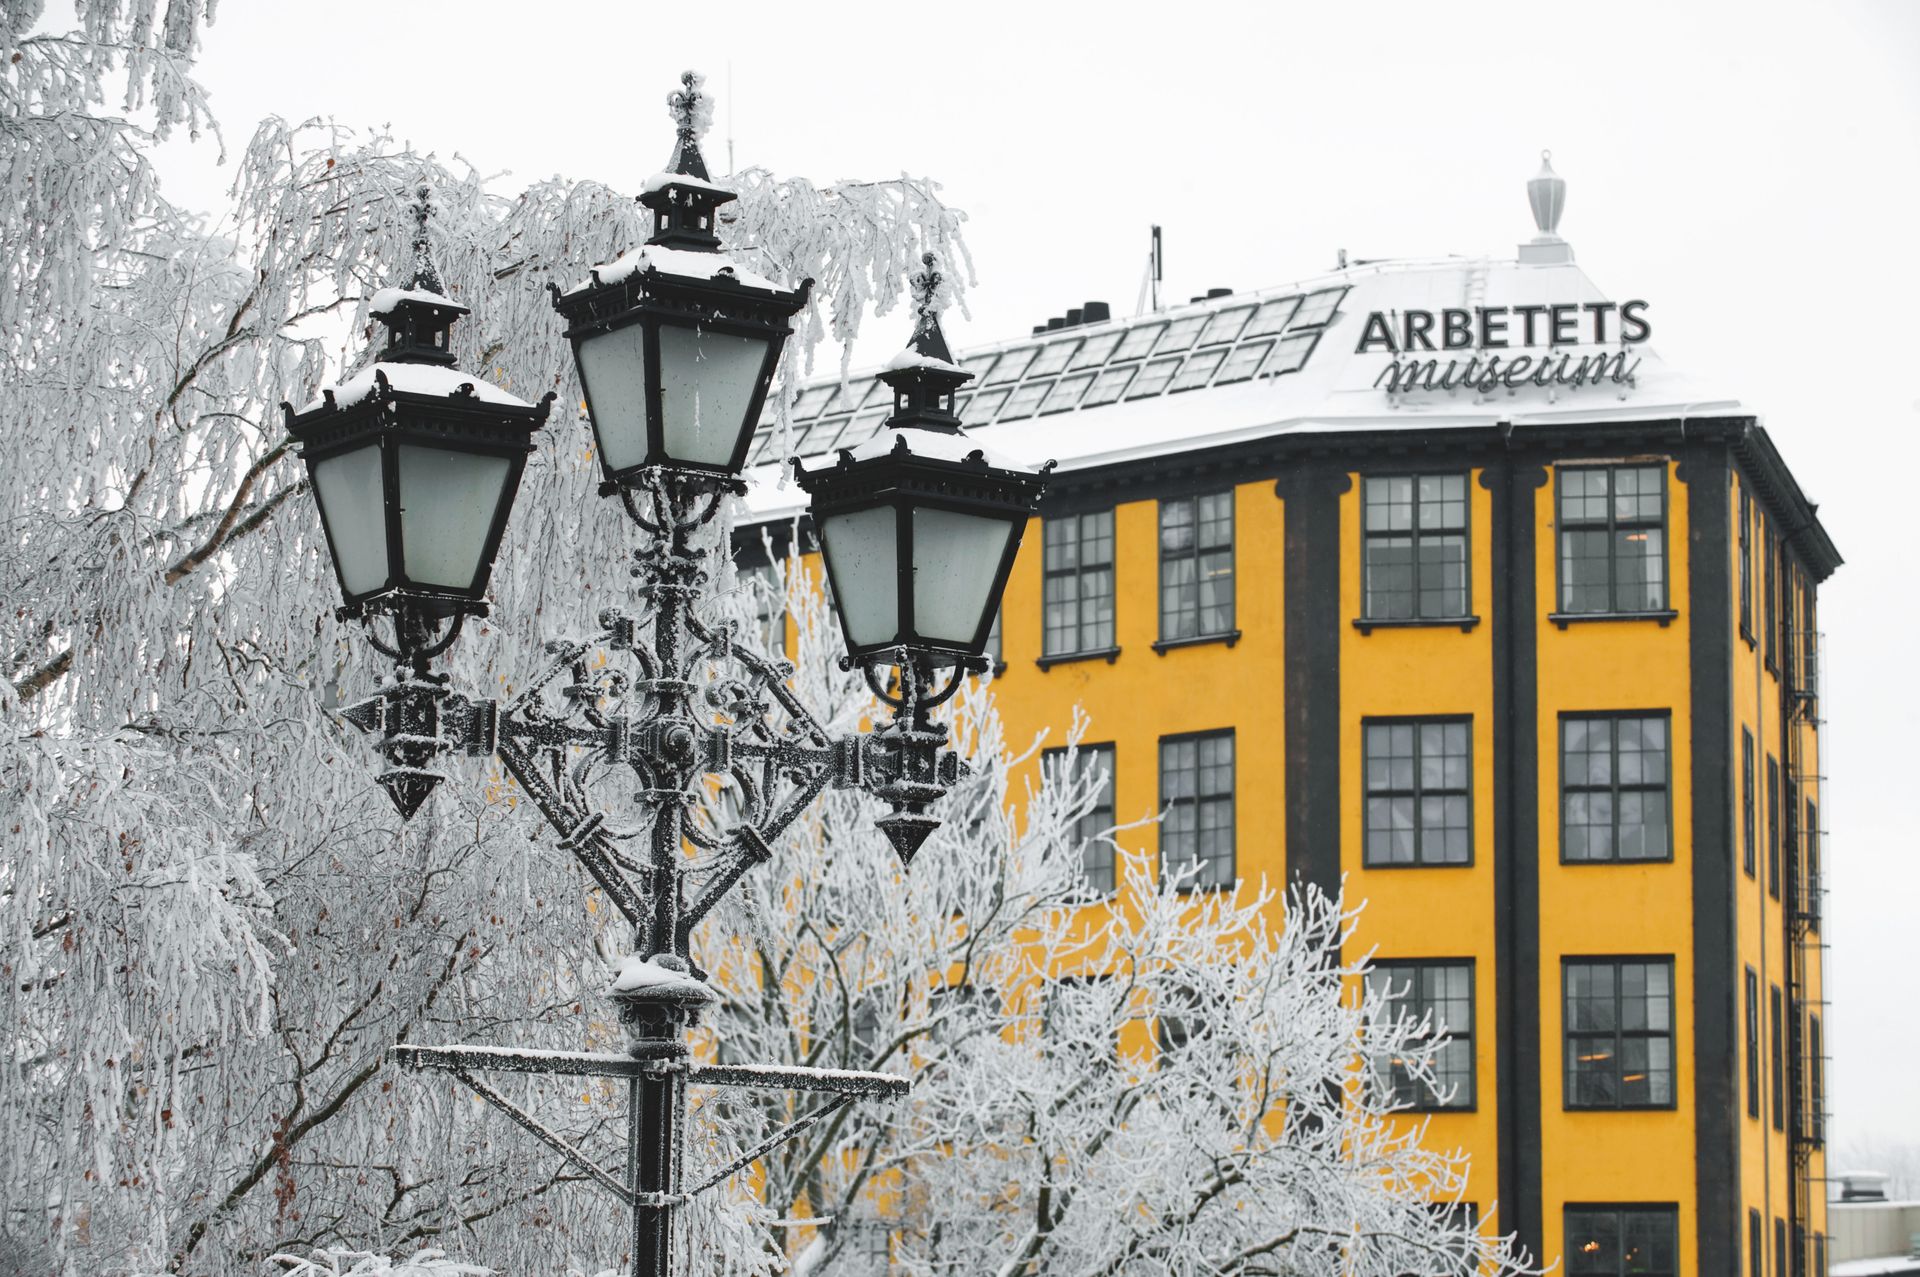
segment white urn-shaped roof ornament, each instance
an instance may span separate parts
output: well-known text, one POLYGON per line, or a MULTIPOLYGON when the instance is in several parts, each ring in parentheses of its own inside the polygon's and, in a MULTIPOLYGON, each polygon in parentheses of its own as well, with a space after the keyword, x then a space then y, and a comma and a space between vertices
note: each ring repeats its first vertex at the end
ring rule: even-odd
POLYGON ((1573 258, 1571 247, 1556 232, 1565 207, 1566 183, 1552 168, 1550 151, 1542 150, 1540 172, 1527 183, 1528 198, 1538 233, 1530 243, 1519 247, 1519 261, 1528 264, 1555 264, 1572 262, 1573 258))

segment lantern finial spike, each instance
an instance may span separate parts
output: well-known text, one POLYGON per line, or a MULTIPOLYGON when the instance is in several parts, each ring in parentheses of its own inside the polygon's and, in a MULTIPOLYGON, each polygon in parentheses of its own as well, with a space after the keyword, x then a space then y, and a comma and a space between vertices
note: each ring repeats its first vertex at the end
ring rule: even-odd
POLYGON ((713 96, 704 92, 704 76, 692 70, 686 70, 680 77, 681 87, 669 93, 667 100, 670 115, 676 126, 676 146, 666 171, 671 173, 693 176, 705 181, 711 180, 698 142, 711 126, 714 112, 713 96))
POLYGON ((413 261, 413 274, 409 288, 444 294, 444 289, 431 255, 428 231, 428 222, 433 213, 430 201, 431 187, 423 180, 416 189, 416 199, 412 206, 415 223, 415 229, 412 241, 413 261))

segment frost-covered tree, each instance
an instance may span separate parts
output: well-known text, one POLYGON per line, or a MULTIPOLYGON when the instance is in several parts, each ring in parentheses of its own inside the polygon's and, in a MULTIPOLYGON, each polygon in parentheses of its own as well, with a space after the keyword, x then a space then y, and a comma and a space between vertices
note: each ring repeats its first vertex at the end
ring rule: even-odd
MULTIPOLYGON (((976 768, 944 805, 946 821, 903 875, 858 795, 833 792, 705 926, 705 957, 724 996, 707 1041, 723 1061, 794 1060, 818 1066, 898 1071, 913 1078, 913 1091, 896 1105, 853 1105, 761 1161, 755 1184, 801 1274, 1115 1274, 1338 1274, 1355 1277, 1519 1271, 1523 1261, 1484 1221, 1453 1208, 1465 1187, 1465 1157, 1425 1146, 1425 1121, 1402 1112, 1388 1076, 1434 1086, 1432 1026, 1396 1014, 1391 1000, 1359 997, 1365 957, 1351 951, 1353 916, 1312 890, 1280 902, 1266 889, 1193 893, 1133 862, 1117 906, 1088 902, 1081 838, 1102 779, 1072 750, 1034 767, 1034 742, 1005 742, 988 686, 973 685, 956 700, 950 720, 976 768)), ((841 643, 817 591, 802 584, 790 601, 801 693, 853 723, 866 699, 832 660, 841 643)), ((813 1101, 717 1092, 709 1102, 736 1143, 797 1119, 813 1101)))
MULTIPOLYGON (((451 785, 405 830, 371 781, 370 755, 328 708, 371 687, 379 659, 332 614, 336 585, 276 405, 306 402, 365 356, 368 296, 411 267, 409 203, 421 182, 433 190, 432 248, 448 292, 474 311, 455 331, 462 366, 524 394, 580 398, 543 286, 569 283, 645 236, 631 199, 605 184, 554 179, 514 191, 470 168, 323 123, 263 122, 237 159, 232 206, 211 220, 167 202, 149 164, 150 145, 173 130, 213 131, 191 60, 212 6, 195 0, 78 0, 71 31, 34 0, 0 0, 0 630, 0 1005, 10 1044, 0 1061, 0 1256, 30 1272, 256 1272, 266 1255, 327 1245, 401 1256, 444 1243, 513 1273, 601 1267, 619 1254, 608 1215, 515 1134, 479 1121, 466 1094, 397 1077, 384 1052, 399 1039, 580 1046, 593 1038, 581 1001, 599 976, 587 884, 498 784, 451 785)), ((753 170, 735 176, 743 194, 725 236, 765 274, 820 281, 787 370, 791 381, 817 342, 890 305, 922 250, 954 252, 959 219, 924 181, 815 186, 753 170)), ((493 587, 512 634, 475 626, 451 661, 456 682, 475 693, 525 680, 547 638, 580 631, 626 586, 624 521, 596 502, 589 433, 564 413, 532 457, 493 587)), ((639 161, 612 182, 637 189, 648 169, 639 161)))

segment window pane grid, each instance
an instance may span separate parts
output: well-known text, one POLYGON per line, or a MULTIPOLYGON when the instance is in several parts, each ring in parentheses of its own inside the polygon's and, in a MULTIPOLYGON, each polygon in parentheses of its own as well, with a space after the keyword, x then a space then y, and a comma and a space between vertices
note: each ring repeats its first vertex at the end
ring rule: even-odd
POLYGON ((1303 327, 1323 324, 1332 317, 1347 288, 1340 287, 1316 292, 1307 296, 1293 322, 1293 327, 1303 327))
POLYGON ((1197 343, 1202 346, 1235 340, 1252 313, 1253 307, 1240 307, 1216 313, 1208 322, 1197 343))
POLYGON ((1120 398, 1137 370, 1137 364, 1123 367, 1108 369, 1100 373, 1085 397, 1084 406, 1091 407, 1113 402, 1120 398))
POLYGON ((1196 353, 1189 358, 1172 384, 1170 390, 1176 392, 1204 386, 1214 371, 1220 364, 1226 352, 1222 349, 1196 353))
POLYGON ((1191 347, 1202 326, 1206 323, 1208 317, 1202 315, 1183 318, 1173 322, 1167 329, 1162 339, 1155 348, 1155 354, 1169 354, 1187 351, 1191 347))
POLYGON ((1409 1042, 1423 1047, 1444 1036, 1448 1040, 1438 1048, 1431 1061, 1432 1080, 1416 1079, 1407 1059, 1382 1055, 1374 1061, 1376 1075, 1395 1103, 1415 1109, 1471 1108, 1475 1104, 1473 1054, 1473 968, 1470 962, 1383 961, 1375 964, 1367 979, 1370 996, 1390 999, 1397 1015, 1416 1022, 1427 1019, 1427 1027, 1409 1038, 1409 1042))
POLYGON ((1071 371, 1097 367, 1105 363, 1113 353, 1124 333, 1120 330, 1089 337, 1071 360, 1067 367, 1071 371))
POLYGON ((1569 1207, 1565 1211, 1565 1252, 1569 1277, 1672 1277, 1679 1273, 1678 1260, 1677 1213, 1673 1208, 1569 1207))
POLYGON ((1215 379, 1215 384, 1220 385, 1243 381, 1252 377, 1270 348, 1271 343, 1266 341, 1242 343, 1224 360, 1215 379))
POLYGON ((1249 338, 1276 334, 1286 327, 1299 307, 1301 299, 1296 296, 1267 301, 1263 303, 1242 337, 1249 338))
POLYGON ((1465 865, 1471 861, 1471 772, 1470 719, 1421 722, 1374 722, 1364 725, 1365 791, 1364 828, 1365 863, 1370 866, 1427 865, 1465 865))
POLYGON ((1078 338, 1050 343, 1041 347, 1038 354, 1026 370, 1028 377, 1050 376, 1062 370, 1081 343, 1078 338))
POLYGON ((1565 964, 1565 1105, 1570 1108, 1671 1107, 1674 1097, 1672 962, 1666 959, 1584 959, 1565 964))
POLYGON ((1164 812, 1161 828, 1161 864, 1163 876, 1187 875, 1183 880, 1193 888, 1231 887, 1234 880, 1234 749, 1232 732, 1161 741, 1161 795, 1164 812))
POLYGON ((1296 371, 1306 363, 1320 337, 1320 332, 1290 334, 1280 339, 1276 344, 1266 366, 1262 369, 1262 375, 1277 375, 1296 371))
POLYGON ((1052 386, 1052 382, 1028 380, 1012 393, 999 414, 999 420, 1007 421, 1021 419, 1032 416, 1052 386))
POLYGON ((1166 325, 1162 323, 1149 323, 1128 329, 1113 356, 1116 361, 1142 357, 1152 348, 1166 325))
POLYGON ((1458 619, 1468 614, 1468 488, 1465 474, 1374 476, 1363 481, 1363 614, 1366 620, 1458 619))
POLYGON ((1126 398, 1130 400, 1160 394, 1173 376, 1181 361, 1181 357, 1154 360, 1144 365, 1127 390, 1126 398))
POLYGON ((1233 495, 1232 491, 1163 500, 1160 504, 1160 637, 1163 642, 1231 633, 1234 621, 1233 495))
POLYGON ((1567 718, 1562 721, 1563 860, 1569 862, 1666 860, 1671 855, 1668 822, 1668 722, 1664 716, 1640 717, 1567 718))
POLYGON ((1037 352, 1037 347, 1025 347, 1003 353, 984 383, 990 385, 1003 384, 1015 381, 1021 376, 1037 352))
POLYGON ((1046 415, 1069 410, 1077 406, 1081 398, 1095 378, 1095 374, 1088 372, 1065 376, 1053 384, 1052 388, 1040 410, 1042 415, 1046 415))
POLYGON ((1047 520, 1043 523, 1043 655, 1055 656, 1111 649, 1114 639, 1113 512, 1108 510, 1047 520))
POLYGON ((1662 465, 1563 468, 1559 473, 1560 575, 1561 611, 1569 613, 1656 612, 1666 607, 1664 491, 1665 471, 1662 465))
MULTIPOLYGON (((1074 823, 1071 836, 1079 846, 1083 871, 1090 891, 1101 896, 1111 895, 1116 889, 1116 859, 1111 834, 1115 824, 1114 771, 1114 747, 1110 744, 1080 745, 1072 754, 1074 773, 1062 779, 1075 780, 1091 776, 1101 776, 1099 794, 1093 806, 1074 823)), ((1065 748, 1046 751, 1049 757, 1059 759, 1064 767, 1068 752, 1065 748)))

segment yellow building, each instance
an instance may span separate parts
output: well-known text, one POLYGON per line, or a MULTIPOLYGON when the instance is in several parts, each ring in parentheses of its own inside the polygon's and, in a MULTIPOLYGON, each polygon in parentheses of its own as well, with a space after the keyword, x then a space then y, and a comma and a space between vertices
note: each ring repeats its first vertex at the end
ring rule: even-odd
MULTIPOLYGON (((1553 230, 1561 189, 1546 172, 1529 187, 1541 233, 1516 258, 1357 263, 1292 287, 1214 295, 1124 320, 1095 303, 1025 337, 962 354, 976 378, 958 409, 974 434, 1007 456, 1061 462, 1007 587, 1000 629, 998 699, 1012 739, 1090 713, 1095 762, 1111 772, 1106 824, 1168 813, 1120 840, 1208 883, 1301 880, 1366 902, 1359 935, 1413 1009, 1431 1008, 1455 1038, 1441 1061, 1450 1089, 1406 1096, 1433 1115, 1432 1139, 1472 1152, 1472 1199, 1563 1272, 1791 1276, 1825 1270, 1818 699, 1815 591, 1841 560, 1750 407, 1681 373, 1655 353, 1658 301, 1610 297, 1588 279, 1553 230)), ((886 392, 858 378, 808 387, 797 404, 792 449, 810 457, 872 437, 888 412, 886 392)), ((797 492, 757 483, 749 523, 801 528, 797 492)), ((1088 876, 1111 889, 1111 850, 1089 842, 1088 876)), ((768 478, 781 438, 769 425, 755 455, 768 478)))

